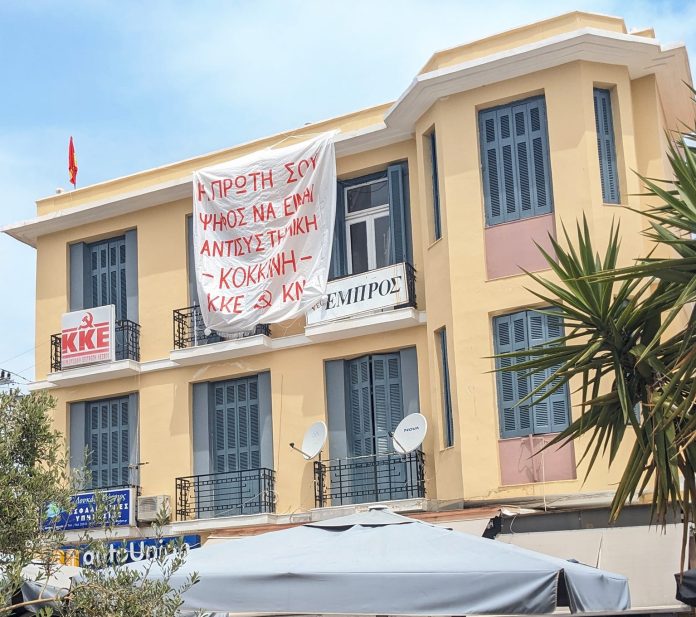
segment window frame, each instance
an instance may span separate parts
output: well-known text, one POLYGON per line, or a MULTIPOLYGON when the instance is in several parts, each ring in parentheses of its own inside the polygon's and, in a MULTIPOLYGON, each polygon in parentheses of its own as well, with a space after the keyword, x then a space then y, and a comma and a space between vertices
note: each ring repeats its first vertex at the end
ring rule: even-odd
POLYGON ((485 226, 490 227, 507 223, 517 222, 530 218, 551 214, 555 211, 553 193, 553 176, 551 167, 550 146, 548 131, 548 114, 545 93, 514 100, 507 103, 478 109, 477 116, 480 162, 485 226), (525 140, 529 147, 526 151, 527 178, 530 203, 528 210, 524 211, 519 168, 519 149, 512 147, 520 143, 515 124, 515 108, 523 108, 530 125, 525 125, 525 140), (495 138, 496 168, 495 177, 497 186, 500 214, 493 215, 491 191, 491 176, 488 171, 490 142, 486 140, 485 122, 491 114, 495 115, 495 138), (511 213, 507 203, 508 193, 502 179, 505 175, 503 165, 505 144, 498 144, 502 138, 510 141, 513 185, 511 193, 515 201, 515 210, 511 213), (541 155, 545 199, 543 204, 539 202, 540 193, 537 184, 538 180, 537 165, 534 161, 534 139, 540 140, 542 150, 541 155), (499 134, 498 114, 505 111, 510 114, 509 135, 506 139, 499 134), (531 113, 535 105, 539 112, 539 129, 534 131, 531 113), (536 139, 532 133, 538 133, 536 139))
MULTIPOLYGON (((519 401, 536 387, 534 383, 535 377, 540 383, 550 375, 553 369, 546 369, 541 377, 537 377, 538 373, 518 376, 518 371, 500 371, 502 359, 495 358, 496 373, 495 378, 500 439, 506 439, 558 433, 568 427, 572 418, 572 409, 568 383, 562 385, 560 389, 538 404, 546 407, 545 411, 530 403, 538 397, 526 401, 525 406, 529 407, 528 428, 522 427, 519 401), (517 394, 520 384, 524 385, 525 393, 517 398, 512 406, 515 428, 506 429, 505 409, 511 406, 506 404, 503 379, 505 375, 509 375, 509 385, 517 394), (565 416, 562 422, 555 422, 553 404, 563 396, 565 408, 565 416), (548 430, 537 431, 537 414, 547 413, 548 430)), ((550 315, 542 308, 536 309, 530 308, 494 316, 491 321, 493 338, 493 346, 495 355, 537 347, 541 345, 548 345, 559 337, 547 338, 538 344, 532 344, 531 318, 539 314, 544 321, 542 327, 548 332, 550 315), (510 341, 507 346, 500 343, 497 326, 505 319, 509 320, 509 335, 510 341), (515 319, 521 320, 524 325, 524 347, 517 348, 514 339, 515 319), (502 351, 503 346, 511 349, 502 351)), ((564 324, 559 315, 561 333, 560 337, 564 336, 564 324)), ((519 364, 525 359, 510 360, 519 364)))
POLYGON ((616 128, 614 120, 613 89, 593 86, 593 101, 600 181, 602 200, 604 204, 617 205, 621 203, 621 194, 617 147, 616 128), (600 117, 598 107, 600 103, 599 99, 604 99, 607 106, 606 131, 604 135, 600 135, 600 117), (609 143, 602 143, 605 139, 609 139, 609 143), (614 194, 612 194, 612 181, 614 194))
POLYGON ((385 182, 388 190, 388 179, 385 172, 384 177, 373 178, 369 180, 343 187, 343 201, 345 228, 347 261, 346 265, 349 276, 353 274, 353 256, 350 230, 352 225, 364 222, 366 226, 367 248, 367 261, 368 267, 367 272, 377 269, 375 223, 376 219, 382 218, 386 215, 389 219, 390 226, 392 225, 389 196, 386 203, 350 213, 348 209, 348 192, 366 186, 380 182, 385 182))
POLYGON ((433 242, 442 238, 442 222, 441 218, 442 214, 440 197, 439 176, 437 148, 437 138, 434 126, 426 135, 428 142, 429 152, 432 198, 433 230, 433 242))
POLYGON ((443 423, 443 435, 444 447, 447 448, 454 446, 455 440, 451 388, 451 384, 449 372, 449 355, 447 345, 447 336, 446 327, 444 326, 436 331, 439 347, 439 357, 442 397, 443 423))

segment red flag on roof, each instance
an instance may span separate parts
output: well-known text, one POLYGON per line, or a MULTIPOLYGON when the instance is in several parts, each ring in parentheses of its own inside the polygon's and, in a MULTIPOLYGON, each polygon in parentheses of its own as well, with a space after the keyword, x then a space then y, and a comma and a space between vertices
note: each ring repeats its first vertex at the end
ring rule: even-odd
POLYGON ((68 159, 69 181, 74 185, 72 186, 76 187, 76 181, 78 169, 73 140, 73 138, 71 135, 69 145, 68 159))

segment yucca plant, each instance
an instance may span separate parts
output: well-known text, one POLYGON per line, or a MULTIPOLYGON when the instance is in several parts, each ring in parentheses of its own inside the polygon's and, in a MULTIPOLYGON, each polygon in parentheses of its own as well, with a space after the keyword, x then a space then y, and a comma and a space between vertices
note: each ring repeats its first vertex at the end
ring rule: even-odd
POLYGON ((633 445, 612 503, 611 518, 615 521, 624 505, 651 487, 653 521, 665 523, 670 512, 683 513, 685 540, 689 521, 696 521, 696 313, 696 241, 691 234, 696 234, 696 158, 681 136, 672 142, 668 153, 675 178, 669 182, 641 178, 649 195, 658 199, 661 204, 641 213, 650 219, 650 227, 645 233, 657 244, 669 246, 669 258, 635 256, 635 266, 616 269, 620 243, 618 225, 613 226, 603 256, 594 249, 586 219, 578 226, 574 241, 563 227, 564 245, 552 238, 552 255, 540 249, 559 280, 528 272, 539 288, 531 290, 548 307, 542 310, 563 317, 566 334, 553 345, 498 355, 518 361, 504 370, 526 371, 530 374, 551 368, 551 375, 525 398, 533 403, 544 399, 570 381, 581 393, 583 413, 546 447, 589 436, 585 453, 589 471, 605 455, 612 464, 622 443, 628 439, 633 445))

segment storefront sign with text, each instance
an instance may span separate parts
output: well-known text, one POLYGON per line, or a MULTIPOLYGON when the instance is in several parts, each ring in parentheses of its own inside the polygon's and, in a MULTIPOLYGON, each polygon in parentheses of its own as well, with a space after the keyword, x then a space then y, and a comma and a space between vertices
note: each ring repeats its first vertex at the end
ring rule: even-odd
POLYGON ((333 131, 291 146, 265 149, 229 162, 195 172, 193 176, 194 257, 201 312, 206 327, 217 332, 232 333, 250 329, 260 323, 275 323, 299 316, 316 303, 325 292, 329 271, 336 203, 336 174, 333 131))
POLYGON ((312 325, 322 322, 347 317, 369 311, 373 311, 405 304, 409 301, 409 296, 406 269, 405 264, 400 263, 371 271, 330 281, 327 286, 327 293, 325 298, 307 313, 307 324, 312 325))
POLYGON ((100 362, 115 360, 115 338, 114 334, 115 320, 115 305, 107 305, 63 314, 61 324, 61 368, 70 367, 100 362))

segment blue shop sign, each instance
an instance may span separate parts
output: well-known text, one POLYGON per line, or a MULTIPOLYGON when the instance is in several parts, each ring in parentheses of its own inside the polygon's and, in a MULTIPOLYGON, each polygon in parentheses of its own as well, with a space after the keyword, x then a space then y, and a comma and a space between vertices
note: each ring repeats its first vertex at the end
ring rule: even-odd
MULTIPOLYGON (((168 545, 174 542, 179 542, 177 548, 185 555, 188 551, 201 546, 201 535, 185 535, 183 536, 171 536, 160 538, 143 538, 139 539, 108 542, 105 557, 108 565, 128 563, 156 559, 165 555, 175 547, 168 548, 168 545)), ((87 546, 80 546, 76 548, 65 547, 65 550, 71 550, 77 553, 79 557, 79 567, 99 567, 103 565, 97 562, 97 554, 87 546)))
POLYGON ((69 513, 50 506, 47 510, 46 526, 55 526, 60 529, 66 530, 75 530, 101 526, 101 524, 94 521, 94 514, 96 506, 96 493, 101 494, 108 502, 117 506, 115 518, 110 523, 115 526, 131 526, 135 524, 135 511, 134 504, 135 488, 121 488, 117 489, 103 489, 98 491, 84 492, 72 496, 71 500, 73 507, 69 513))

